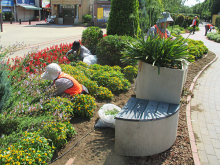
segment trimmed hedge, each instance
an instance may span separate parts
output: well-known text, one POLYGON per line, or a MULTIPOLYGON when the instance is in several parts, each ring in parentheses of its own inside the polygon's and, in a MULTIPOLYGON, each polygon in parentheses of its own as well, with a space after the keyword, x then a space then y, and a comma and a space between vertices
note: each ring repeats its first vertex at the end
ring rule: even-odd
POLYGON ((96 50, 96 46, 99 40, 103 38, 103 32, 99 27, 95 27, 91 26, 92 27, 89 27, 85 30, 83 30, 82 37, 82 44, 90 50, 92 54, 95 54, 96 50))
MULTIPOLYGON (((133 40, 133 38, 129 36, 128 36, 109 35, 100 40, 97 46, 96 53, 98 59, 98 63, 102 65, 108 65, 112 66, 117 65, 121 67, 127 66, 129 64, 126 64, 122 63, 120 59, 121 59, 122 56, 121 51, 126 48, 128 40, 129 42, 133 40)), ((132 63, 131 65, 133 65, 132 63)))
POLYGON ((139 5, 139 1, 137 0, 130 0, 126 1, 118 0, 112 0, 111 3, 111 11, 110 11, 108 23, 107 28, 107 35, 119 35, 123 36, 124 35, 131 36, 135 36, 135 35, 139 36, 141 31, 139 24, 139 15, 138 11, 139 5), (130 16, 133 15, 132 17, 130 16))

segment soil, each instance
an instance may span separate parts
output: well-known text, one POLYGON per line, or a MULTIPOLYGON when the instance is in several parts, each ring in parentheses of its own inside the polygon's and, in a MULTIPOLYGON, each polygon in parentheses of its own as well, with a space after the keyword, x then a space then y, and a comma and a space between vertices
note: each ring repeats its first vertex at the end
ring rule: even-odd
MULTIPOLYGON (((97 122, 99 118, 98 111, 102 105, 106 104, 108 102, 97 102, 97 107, 94 112, 94 116, 92 119, 73 118, 71 122, 77 133, 77 134, 70 139, 66 145, 54 154, 52 165, 64 165, 71 158, 75 158, 73 164, 76 165, 139 165, 143 165, 180 164, 185 164, 189 165, 194 164, 190 143, 188 132, 186 117, 186 98, 190 93, 193 97, 193 93, 188 90, 194 78, 202 68, 210 62, 215 58, 215 54, 213 52, 209 51, 207 55, 193 63, 189 65, 188 73, 186 82, 184 86, 183 94, 181 97, 181 103, 176 141, 169 149, 159 154, 151 156, 141 157, 130 157, 117 155, 114 150, 115 138, 115 130, 112 128, 94 128, 94 126, 97 122), (89 134, 86 136, 87 132, 89 134)), ((122 108, 129 99, 131 97, 135 97, 133 90, 134 83, 128 91, 127 91, 117 96, 114 96, 114 98, 110 103, 114 104, 122 108)))

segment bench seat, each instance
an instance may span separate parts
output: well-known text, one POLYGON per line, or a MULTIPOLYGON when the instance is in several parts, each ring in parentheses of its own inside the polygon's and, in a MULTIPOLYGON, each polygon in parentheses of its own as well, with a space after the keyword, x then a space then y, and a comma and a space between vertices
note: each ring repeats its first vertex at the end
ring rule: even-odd
POLYGON ((116 116, 115 127, 115 148, 116 152, 120 155, 129 156, 148 156, 152 155, 157 154, 166 150, 172 146, 175 141, 177 132, 178 121, 179 111, 180 105, 148 100, 135 98, 131 97, 121 110, 116 116))

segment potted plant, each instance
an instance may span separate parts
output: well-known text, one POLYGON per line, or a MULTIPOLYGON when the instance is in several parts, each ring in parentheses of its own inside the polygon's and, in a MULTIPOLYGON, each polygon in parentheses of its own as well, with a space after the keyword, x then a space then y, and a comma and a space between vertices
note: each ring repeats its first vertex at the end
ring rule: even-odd
POLYGON ((38 16, 36 16, 36 20, 39 21, 40 19, 40 17, 38 16))
POLYGON ((138 75, 136 81, 136 97, 141 99, 145 99, 178 104, 179 104, 183 85, 185 82, 187 70, 187 61, 192 62, 193 58, 189 58, 188 47, 184 38, 177 38, 174 40, 162 38, 157 35, 151 35, 146 38, 137 38, 134 42, 130 43, 127 49, 123 51, 123 57, 122 61, 127 62, 131 60, 138 60, 138 75))

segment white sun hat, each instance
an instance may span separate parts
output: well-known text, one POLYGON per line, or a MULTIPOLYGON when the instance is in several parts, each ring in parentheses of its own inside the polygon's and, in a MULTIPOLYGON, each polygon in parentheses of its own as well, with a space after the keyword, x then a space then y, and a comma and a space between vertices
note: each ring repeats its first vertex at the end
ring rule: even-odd
POLYGON ((41 78, 48 80, 54 80, 60 75, 62 71, 60 66, 59 65, 55 63, 53 63, 49 64, 46 68, 46 70, 41 76, 41 78))
POLYGON ((160 19, 158 19, 156 23, 170 22, 174 22, 173 21, 172 17, 171 17, 169 12, 163 12, 162 14, 161 12, 162 18, 160 19))

